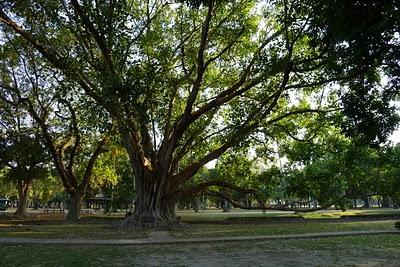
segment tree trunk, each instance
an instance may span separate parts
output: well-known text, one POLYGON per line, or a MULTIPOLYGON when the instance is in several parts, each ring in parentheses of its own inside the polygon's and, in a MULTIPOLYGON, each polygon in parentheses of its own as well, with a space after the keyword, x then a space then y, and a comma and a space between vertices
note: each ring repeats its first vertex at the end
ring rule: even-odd
POLYGON ((83 196, 79 194, 70 194, 70 198, 68 207, 68 211, 66 219, 70 221, 75 221, 79 220, 82 203, 83 196))
POLYGON ((26 215, 26 211, 28 195, 22 194, 21 196, 19 193, 19 198, 17 210, 16 209, 15 215, 26 215))
POLYGON ((357 209, 358 208, 357 205, 357 199, 353 199, 353 208, 357 209))
POLYGON ((389 208, 390 206, 390 198, 388 196, 384 195, 383 197, 382 195, 382 207, 385 208, 389 208))
POLYGON ((363 201, 364 203, 363 208, 371 208, 370 199, 369 197, 365 197, 364 199, 363 197, 363 201))
POLYGON ((15 215, 26 215, 26 211, 28 199, 28 197, 32 184, 32 179, 30 178, 25 179, 27 180, 19 181, 17 186, 19 198, 17 210, 16 209, 15 215))
POLYGON ((38 210, 40 203, 40 202, 39 198, 35 197, 33 199, 33 208, 34 210, 38 210))
POLYGON ((148 176, 142 179, 136 179, 135 185, 136 191, 135 209, 132 215, 124 219, 118 226, 121 228, 162 228, 180 224, 175 215, 176 198, 169 194, 168 186, 160 184, 162 179, 156 179, 148 176))
POLYGON ((393 208, 395 209, 399 209, 400 207, 400 202, 398 198, 396 197, 392 197, 393 208))
POLYGON ((201 197, 195 197, 193 203, 193 208, 196 213, 198 213, 200 210, 201 205, 200 198, 201 197))
POLYGON ((223 212, 229 212, 230 211, 229 202, 228 201, 224 199, 223 201, 223 205, 222 209, 223 207, 223 212))

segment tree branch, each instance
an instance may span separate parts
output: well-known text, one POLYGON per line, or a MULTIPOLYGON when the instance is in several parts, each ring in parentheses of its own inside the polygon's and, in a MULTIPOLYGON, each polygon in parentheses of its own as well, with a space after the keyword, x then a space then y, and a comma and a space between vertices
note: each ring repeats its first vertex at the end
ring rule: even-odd
POLYGON ((115 72, 112 59, 111 50, 107 47, 107 43, 104 36, 103 36, 98 32, 93 23, 80 5, 77 0, 72 0, 70 1, 74 9, 82 20, 85 27, 88 31, 93 37, 98 45, 101 51, 104 58, 104 60, 110 71, 112 75, 115 75, 115 72))
POLYGON ((339 109, 326 110, 314 109, 297 109, 299 110, 294 110, 283 114, 272 119, 266 122, 268 124, 272 124, 290 116, 298 114, 311 113, 326 113, 336 111, 339 109))
POLYGON ((312 212, 320 210, 323 210, 328 208, 344 199, 348 198, 348 196, 346 195, 340 197, 334 200, 329 203, 322 206, 311 208, 294 208, 289 206, 293 203, 288 203, 283 205, 279 204, 275 205, 270 205, 262 203, 257 204, 259 205, 254 206, 254 205, 250 206, 246 205, 243 203, 239 201, 234 200, 232 196, 227 193, 223 192, 206 192, 206 195, 208 195, 222 198, 233 204, 234 206, 242 209, 251 210, 275 210, 284 211, 307 212, 312 212))
POLYGON ((58 69, 62 71, 66 76, 78 82, 88 95, 104 106, 106 102, 100 95, 96 94, 94 88, 89 81, 85 75, 76 68, 73 68, 70 63, 66 65, 63 59, 55 50, 45 46, 36 38, 30 33, 23 29, 14 21, 0 8, 0 22, 10 27, 13 31, 21 36, 35 48, 45 58, 58 69))
POLYGON ((185 189, 175 192, 175 193, 179 195, 179 197, 191 196, 200 195, 210 187, 215 186, 233 190, 241 192, 247 194, 253 194, 257 195, 259 194, 257 190, 251 189, 246 189, 233 184, 225 181, 220 181, 214 180, 212 181, 208 181, 200 183, 191 188, 185 189))
POLYGON ((90 178, 92 174, 95 163, 97 159, 102 152, 104 152, 104 147, 107 143, 109 140, 109 133, 107 133, 98 143, 88 162, 86 166, 84 175, 82 180, 77 189, 81 192, 85 192, 87 187, 89 183, 90 178))
POLYGON ((213 6, 214 1, 209 1, 207 14, 202 28, 201 37, 197 58, 197 77, 188 98, 184 113, 186 117, 189 116, 191 112, 199 91, 205 70, 206 67, 204 61, 204 54, 207 47, 210 24, 212 17, 213 6))
POLYGON ((212 62, 213 62, 219 58, 224 54, 230 49, 232 48, 235 43, 237 43, 237 42, 240 37, 245 31, 244 27, 237 35, 234 39, 233 41, 232 41, 224 48, 218 53, 214 56, 208 59, 204 65, 205 70, 212 62))

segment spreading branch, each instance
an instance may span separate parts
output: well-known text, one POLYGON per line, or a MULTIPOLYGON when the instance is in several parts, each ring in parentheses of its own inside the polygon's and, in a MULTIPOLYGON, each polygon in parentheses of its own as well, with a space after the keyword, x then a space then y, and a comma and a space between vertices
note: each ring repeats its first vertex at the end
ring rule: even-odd
POLYGON ((208 181, 200 183, 190 188, 181 190, 177 192, 177 195, 182 196, 180 197, 191 196, 200 195, 207 191, 210 187, 214 186, 223 188, 237 191, 246 194, 252 194, 258 196, 259 194, 260 193, 253 189, 246 189, 233 184, 225 181, 213 180, 215 181, 208 181))
POLYGON ((81 18, 84 25, 88 32, 91 34, 98 45, 102 53, 104 60, 112 75, 115 75, 115 72, 112 58, 111 51, 107 45, 107 41, 106 41, 104 36, 95 28, 95 26, 78 2, 77 0, 70 0, 71 4, 78 15, 81 18))
POLYGON ((63 57, 50 47, 46 46, 39 41, 39 39, 34 36, 29 32, 25 30, 14 21, 0 8, 0 22, 12 29, 16 33, 22 37, 29 43, 49 61, 53 65, 58 69, 62 71, 66 76, 78 82, 88 95, 98 102, 104 106, 106 106, 107 101, 95 92, 94 87, 84 73, 77 68, 71 67, 77 65, 70 62, 66 65, 63 57))
POLYGON ((225 192, 211 192, 209 191, 204 194, 211 196, 218 197, 222 198, 231 203, 236 207, 247 210, 275 210, 284 211, 307 212, 312 212, 326 209, 332 206, 349 197, 348 195, 343 195, 328 203, 323 205, 310 208, 303 208, 291 207, 295 203, 277 204, 274 205, 266 204, 262 202, 257 205, 252 205, 250 206, 243 203, 234 199, 229 193, 225 192))

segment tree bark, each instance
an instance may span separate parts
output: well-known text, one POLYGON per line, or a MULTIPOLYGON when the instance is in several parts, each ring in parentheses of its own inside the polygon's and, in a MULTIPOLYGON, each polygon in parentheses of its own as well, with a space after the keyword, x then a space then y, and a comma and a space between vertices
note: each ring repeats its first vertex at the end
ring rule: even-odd
POLYGON ((32 184, 32 180, 31 178, 27 178, 27 179, 18 182, 17 187, 19 198, 17 210, 16 209, 15 215, 26 215, 26 209, 27 205, 28 197, 32 184))
POLYGON ((383 197, 382 195, 382 207, 385 208, 389 208, 390 206, 390 198, 388 196, 384 195, 383 197))
POLYGON ((369 197, 365 197, 364 199, 363 197, 363 201, 364 203, 363 208, 371 208, 370 198, 369 197))
POLYGON ((222 206, 223 210, 223 212, 229 212, 230 211, 230 207, 228 206, 230 206, 228 201, 224 199, 223 202, 222 206))
POLYGON ((75 194, 77 193, 73 194, 70 194, 70 198, 69 202, 68 211, 66 219, 70 221, 75 221, 79 220, 82 203, 83 196, 80 194, 75 194))
POLYGON ((196 196, 194 199, 194 200, 192 204, 193 205, 193 209, 197 214, 200 210, 201 204, 200 200, 200 197, 196 196))
POLYGON ((121 228, 164 228, 179 224, 179 222, 175 215, 176 198, 171 195, 168 186, 162 186, 160 180, 163 179, 158 179, 153 176, 147 176, 143 178, 136 179, 136 192, 135 209, 132 215, 124 219, 118 226, 121 228))

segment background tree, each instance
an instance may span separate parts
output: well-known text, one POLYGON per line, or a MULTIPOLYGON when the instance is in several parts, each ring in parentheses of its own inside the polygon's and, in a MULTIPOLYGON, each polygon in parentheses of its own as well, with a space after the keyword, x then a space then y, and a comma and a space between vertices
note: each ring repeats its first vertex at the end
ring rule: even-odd
POLYGON ((10 198, 17 198, 18 194, 16 191, 15 186, 10 183, 5 174, 6 170, 6 169, 2 169, 0 172, 0 193, 1 197, 10 198))
POLYGON ((382 204, 385 208, 390 206, 390 199, 391 199, 393 206, 399 208, 400 206, 400 171, 399 167, 400 159, 400 144, 396 144, 395 146, 390 146, 386 147, 384 151, 380 155, 380 167, 379 171, 380 175, 380 179, 375 183, 376 190, 382 197, 382 204))
POLYGON ((18 193, 18 206, 15 215, 25 215, 29 195, 31 191, 33 180, 37 179, 44 178, 48 175, 48 166, 49 158, 44 146, 43 141, 34 122, 30 120, 26 113, 17 106, 9 105, 5 102, 1 103, 2 110, 0 114, 0 168, 4 168, 3 178, 6 182, 14 184, 18 193))
MULTIPOLYGON (((53 166, 47 176, 41 179, 35 180, 33 182, 32 190, 32 194, 33 208, 36 209, 49 207, 51 205, 51 201, 59 194, 64 191, 64 188, 53 166)), ((62 208, 61 206, 57 208, 62 208)), ((62 207, 65 208, 65 206, 62 207)))
POLYGON ((317 45, 323 46, 328 50, 329 59, 326 75, 336 77, 347 73, 354 76, 351 80, 343 84, 347 86, 341 93, 344 118, 341 125, 347 135, 359 139, 361 143, 365 142, 375 145, 384 142, 391 132, 395 129, 399 119, 394 106, 389 102, 399 96, 400 66, 399 49, 400 40, 398 36, 400 29, 399 19, 400 15, 399 2, 394 0, 377 1, 347 0, 336 0, 332 1, 308 1, 309 8, 316 12, 310 18, 310 22, 313 26, 315 33, 312 40, 317 45))
MULTIPOLYGON (((43 137, 44 143, 53 161, 56 170, 70 198, 68 209, 67 219, 75 220, 79 218, 82 201, 89 183, 96 160, 103 151, 108 139, 108 124, 101 120, 101 112, 95 108, 90 108, 91 102, 81 94, 74 84, 64 81, 62 76, 58 73, 48 69, 45 63, 41 61, 33 51, 21 45, 21 38, 8 38, 8 42, 2 46, 1 57, 5 60, 1 60, 0 89, 0 98, 2 102, 12 106, 17 106, 31 117, 43 137)), ((41 159, 35 152, 31 151, 31 156, 41 159)), ((12 112, 9 116, 15 116, 17 112, 12 112)), ((6 138, 4 142, 10 142, 11 138, 6 138)))
POLYGON ((111 199, 111 204, 107 207, 107 211, 112 211, 118 209, 133 209, 135 191, 132 173, 132 171, 129 165, 128 156, 125 150, 118 144, 118 135, 112 139, 107 147, 107 151, 99 156, 98 160, 97 160, 93 170, 92 178, 89 185, 88 193, 92 194, 92 198, 95 194, 101 193, 106 197, 111 199))

